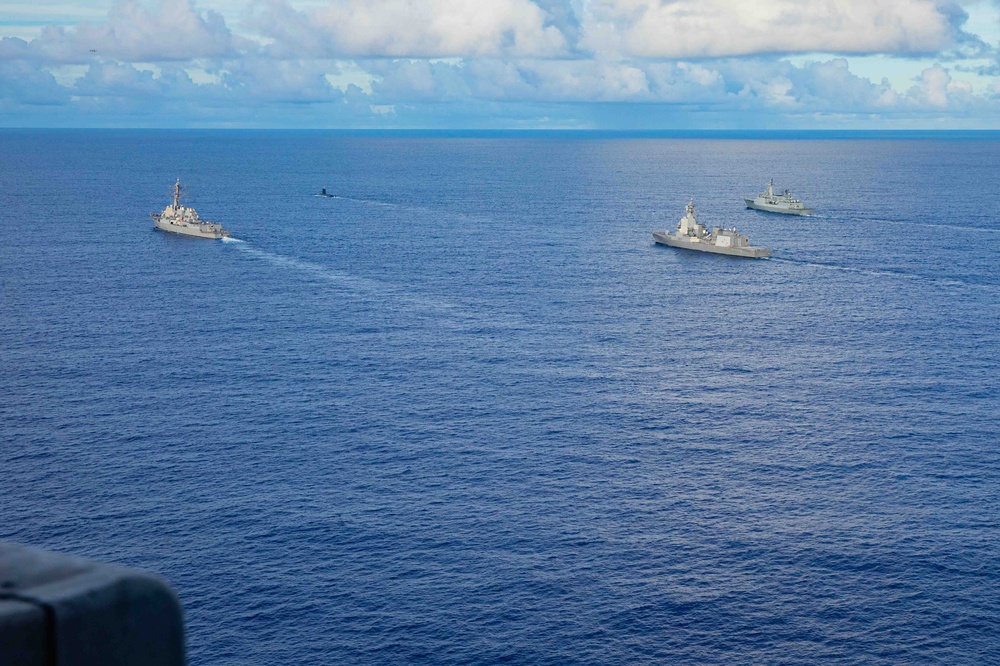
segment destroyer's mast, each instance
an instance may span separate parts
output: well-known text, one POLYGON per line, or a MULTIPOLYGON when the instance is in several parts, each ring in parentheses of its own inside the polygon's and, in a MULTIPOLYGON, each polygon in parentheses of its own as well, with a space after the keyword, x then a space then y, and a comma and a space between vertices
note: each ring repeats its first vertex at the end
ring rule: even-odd
POLYGON ((686 236, 699 235, 698 223, 695 214, 695 207, 692 199, 687 205, 685 211, 685 216, 681 218, 678 224, 678 233, 686 236))
POLYGON ((180 183, 178 178, 174 188, 174 196, 173 205, 175 209, 179 207, 179 202, 181 187, 180 183))

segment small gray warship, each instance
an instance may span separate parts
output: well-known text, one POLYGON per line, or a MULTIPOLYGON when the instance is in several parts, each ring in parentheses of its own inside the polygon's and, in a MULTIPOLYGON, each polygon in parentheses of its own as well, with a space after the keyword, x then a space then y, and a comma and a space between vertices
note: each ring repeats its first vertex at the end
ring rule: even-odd
POLYGON ((771 250, 765 247, 749 245, 749 238, 733 229, 725 229, 721 227, 715 227, 709 233, 705 226, 697 222, 693 201, 687 204, 686 213, 679 222, 675 233, 653 231, 652 234, 656 243, 680 248, 740 257, 757 258, 766 258, 771 256, 771 250))
POLYGON ((193 208, 185 207, 180 204, 180 199, 182 187, 178 179, 174 187, 174 195, 172 204, 168 205, 161 214, 152 213, 156 228, 169 232, 201 238, 212 239, 218 239, 230 236, 230 232, 223 229, 220 224, 205 221, 201 219, 193 208))
POLYGON ((765 191, 753 199, 744 199, 748 208, 769 212, 797 215, 809 215, 813 214, 813 209, 805 207, 802 201, 793 198, 788 190, 779 195, 774 193, 773 182, 771 178, 765 191))

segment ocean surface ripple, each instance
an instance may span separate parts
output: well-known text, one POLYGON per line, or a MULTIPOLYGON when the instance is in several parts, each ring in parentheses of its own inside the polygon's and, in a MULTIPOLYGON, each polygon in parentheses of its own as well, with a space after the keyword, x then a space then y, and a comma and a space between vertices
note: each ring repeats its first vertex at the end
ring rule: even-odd
POLYGON ((1000 655, 1000 299, 998 141, 444 138, 350 136, 319 133, 4 131, 1 140, 0 250, 0 538, 157 571, 176 586, 185 608, 192 665, 425 663, 614 664, 987 664, 1000 655), (735 226, 775 252, 767 262, 695 255, 653 245, 650 230, 673 228, 693 195, 702 223, 735 226), (230 242, 199 241, 156 232, 147 214, 163 209, 175 177, 190 185, 190 206, 234 232, 230 242), (788 218, 742 209, 742 197, 760 191, 770 176, 818 210, 813 218, 788 218), (337 197, 311 197, 324 186, 337 197))

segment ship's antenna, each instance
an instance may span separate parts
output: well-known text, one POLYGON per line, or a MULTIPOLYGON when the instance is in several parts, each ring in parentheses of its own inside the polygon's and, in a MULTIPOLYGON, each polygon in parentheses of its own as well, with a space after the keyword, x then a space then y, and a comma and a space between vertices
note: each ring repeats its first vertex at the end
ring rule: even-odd
POLYGON ((175 208, 179 207, 179 201, 181 188, 180 183, 178 178, 175 184, 174 191, 174 202, 173 204, 175 208))

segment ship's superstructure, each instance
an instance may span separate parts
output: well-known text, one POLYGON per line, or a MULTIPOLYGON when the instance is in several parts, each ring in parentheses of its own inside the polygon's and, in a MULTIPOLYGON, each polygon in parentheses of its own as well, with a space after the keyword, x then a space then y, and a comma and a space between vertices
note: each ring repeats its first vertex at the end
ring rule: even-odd
POLYGON ((687 204, 685 214, 679 222, 675 233, 652 231, 655 242, 663 245, 705 252, 752 258, 768 258, 771 254, 771 250, 765 247, 750 245, 748 237, 732 229, 715 227, 709 233, 705 226, 697 222, 693 200, 687 204))
POLYGON ((809 215, 813 214, 813 209, 805 207, 802 201, 792 197, 788 189, 782 194, 775 194, 773 186, 773 178, 768 183, 766 190, 753 199, 744 199, 748 208, 769 212, 798 215, 809 215))
POLYGON ((202 220, 194 209, 180 205, 180 199, 182 187, 178 179, 174 187, 174 194, 172 203, 166 207, 161 214, 151 214, 156 227, 164 231, 201 238, 218 239, 230 236, 230 232, 223 229, 220 224, 210 222, 202 220))

